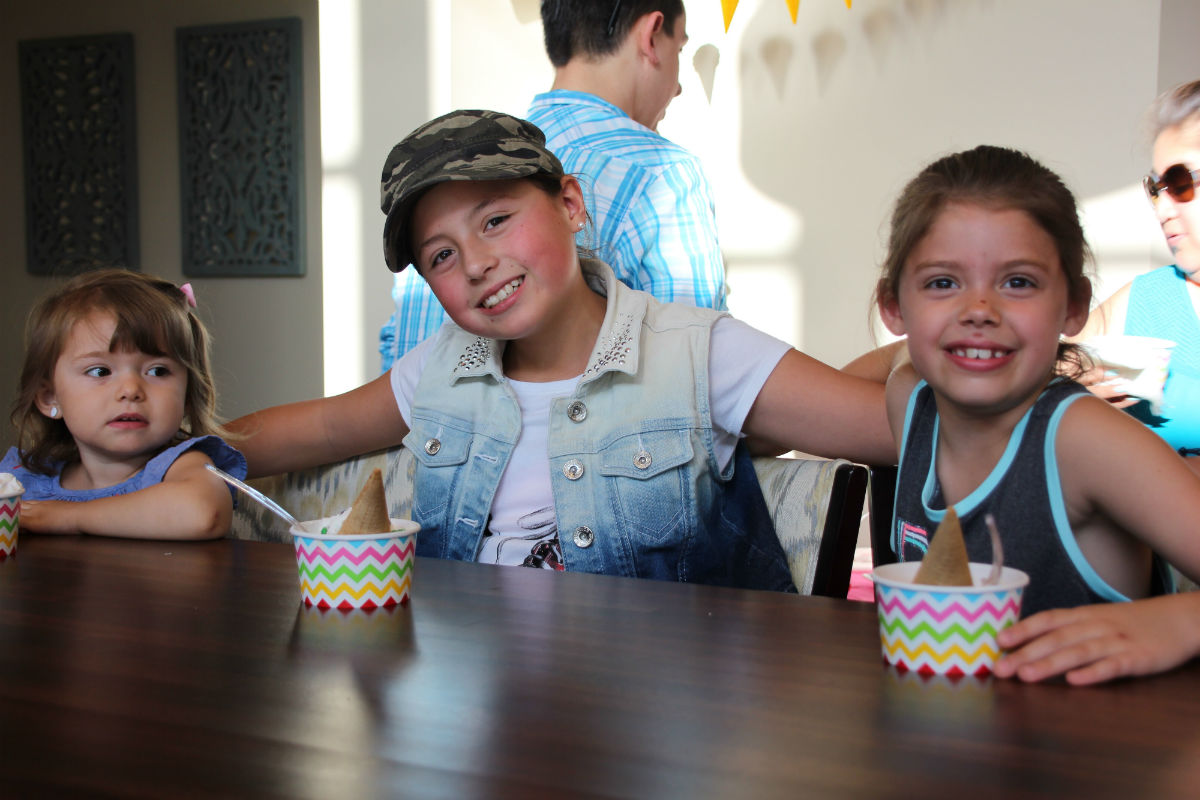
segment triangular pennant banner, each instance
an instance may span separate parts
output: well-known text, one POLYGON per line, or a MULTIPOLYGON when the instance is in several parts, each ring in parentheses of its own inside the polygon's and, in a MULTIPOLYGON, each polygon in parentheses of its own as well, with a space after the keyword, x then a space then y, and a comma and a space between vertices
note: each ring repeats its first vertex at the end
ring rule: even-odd
MULTIPOLYGON (((738 4, 738 0, 721 0, 725 29, 727 33, 733 16, 738 4)), ((800 0, 785 0, 793 23, 794 25, 797 20, 797 16, 800 0)), ((848 10, 852 7, 852 0, 845 0, 845 4, 848 10)))
POLYGON ((727 33, 735 10, 738 4, 738 0, 721 0, 724 19, 725 30, 727 33))

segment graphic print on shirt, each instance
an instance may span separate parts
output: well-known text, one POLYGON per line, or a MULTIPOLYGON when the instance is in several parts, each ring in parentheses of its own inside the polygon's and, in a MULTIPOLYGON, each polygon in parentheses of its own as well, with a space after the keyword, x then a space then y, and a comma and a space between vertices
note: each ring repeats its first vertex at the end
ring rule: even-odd
POLYGON ((902 561, 920 560, 928 550, 929 538, 926 528, 912 524, 902 519, 897 519, 897 552, 902 561))
POLYGON ((503 556, 503 552, 510 544, 522 549, 529 546, 529 554, 520 562, 520 566, 564 571, 556 517, 553 506, 540 508, 521 517, 518 521, 519 528, 530 532, 526 535, 501 537, 496 544, 496 563, 514 563, 503 556))

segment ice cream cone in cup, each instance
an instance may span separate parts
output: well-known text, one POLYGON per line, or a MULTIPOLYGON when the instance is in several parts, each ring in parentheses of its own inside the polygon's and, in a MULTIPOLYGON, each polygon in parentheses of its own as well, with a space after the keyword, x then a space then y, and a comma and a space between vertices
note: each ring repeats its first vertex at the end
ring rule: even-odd
POLYGON ((363 534, 375 534, 389 531, 391 526, 381 469, 376 468, 371 473, 338 531, 340 535, 363 534))
POLYGON ((943 520, 938 526, 913 580, 921 584, 955 586, 970 585, 972 581, 962 529, 955 510, 952 506, 947 511, 943 520))
POLYGON ((916 583, 913 578, 921 562, 902 562, 877 566, 873 572, 883 661, 900 670, 910 670, 925 675, 988 676, 1001 653, 995 637, 999 631, 1014 624, 1019 619, 1023 592, 1030 579, 1025 572, 1004 566, 996 584, 984 584, 993 567, 989 564, 971 563, 972 584, 962 586, 942 586, 916 583))
POLYGON ((389 517, 381 473, 377 468, 369 477, 351 508, 335 516, 304 522, 292 528, 301 587, 301 599, 306 606, 344 610, 385 608, 408 602, 411 591, 416 538, 420 526, 411 520, 389 517))
POLYGON ((24 489, 21 483, 11 473, 0 473, 0 563, 10 557, 15 557, 19 532, 20 504, 24 489))
POLYGON ((988 676, 1001 653, 995 635, 1018 620, 1024 589, 1030 580, 1026 572, 995 564, 969 563, 962 530, 954 508, 950 508, 935 532, 923 561, 881 565, 873 571, 883 660, 901 671, 911 670, 923 675, 988 676))

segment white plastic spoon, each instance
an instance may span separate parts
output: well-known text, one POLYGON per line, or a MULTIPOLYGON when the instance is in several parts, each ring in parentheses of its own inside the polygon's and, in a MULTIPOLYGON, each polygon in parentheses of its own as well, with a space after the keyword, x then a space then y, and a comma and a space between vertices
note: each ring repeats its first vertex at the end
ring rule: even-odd
POLYGON ((300 527, 301 523, 277 503, 264 494, 212 464, 206 464, 207 468, 223 480, 251 497, 292 526, 300 527))

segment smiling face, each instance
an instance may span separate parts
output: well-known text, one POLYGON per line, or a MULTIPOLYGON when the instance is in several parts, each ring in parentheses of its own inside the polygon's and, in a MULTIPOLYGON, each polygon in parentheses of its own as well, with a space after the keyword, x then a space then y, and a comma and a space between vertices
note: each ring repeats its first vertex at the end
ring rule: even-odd
MULTIPOLYGON (((1179 268, 1200 281, 1200 198, 1194 197, 1190 202, 1180 202, 1162 190, 1154 204, 1154 210, 1179 268)), ((1183 124, 1167 128, 1158 135, 1154 144, 1152 165, 1155 176, 1160 176, 1167 168, 1180 163, 1190 170, 1200 170, 1200 120, 1191 120, 1183 124)))
POLYGON ((1076 334, 1086 320, 1089 303, 1070 300, 1067 282, 1053 239, 1025 211, 954 202, 945 206, 905 260, 895 295, 880 300, 880 311, 887 328, 897 335, 906 334, 914 368, 934 388, 942 412, 945 401, 969 414, 1023 413, 1051 376, 1055 364, 1060 334, 1076 334))
POLYGON ((421 197, 412 213, 411 230, 415 264, 448 314, 461 328, 485 337, 510 341, 553 332, 556 322, 572 313, 571 298, 581 290, 590 294, 582 278, 573 237, 586 218, 578 182, 568 176, 561 179, 561 189, 553 195, 529 179, 490 181, 451 181, 438 184, 421 197))
POLYGON ((55 408, 76 442, 83 467, 125 465, 131 474, 139 469, 178 432, 184 417, 187 386, 187 372, 172 358, 125 350, 109 352, 116 321, 110 314, 95 312, 75 323, 53 370, 51 385, 44 388, 38 399, 39 410, 49 417, 55 408))

